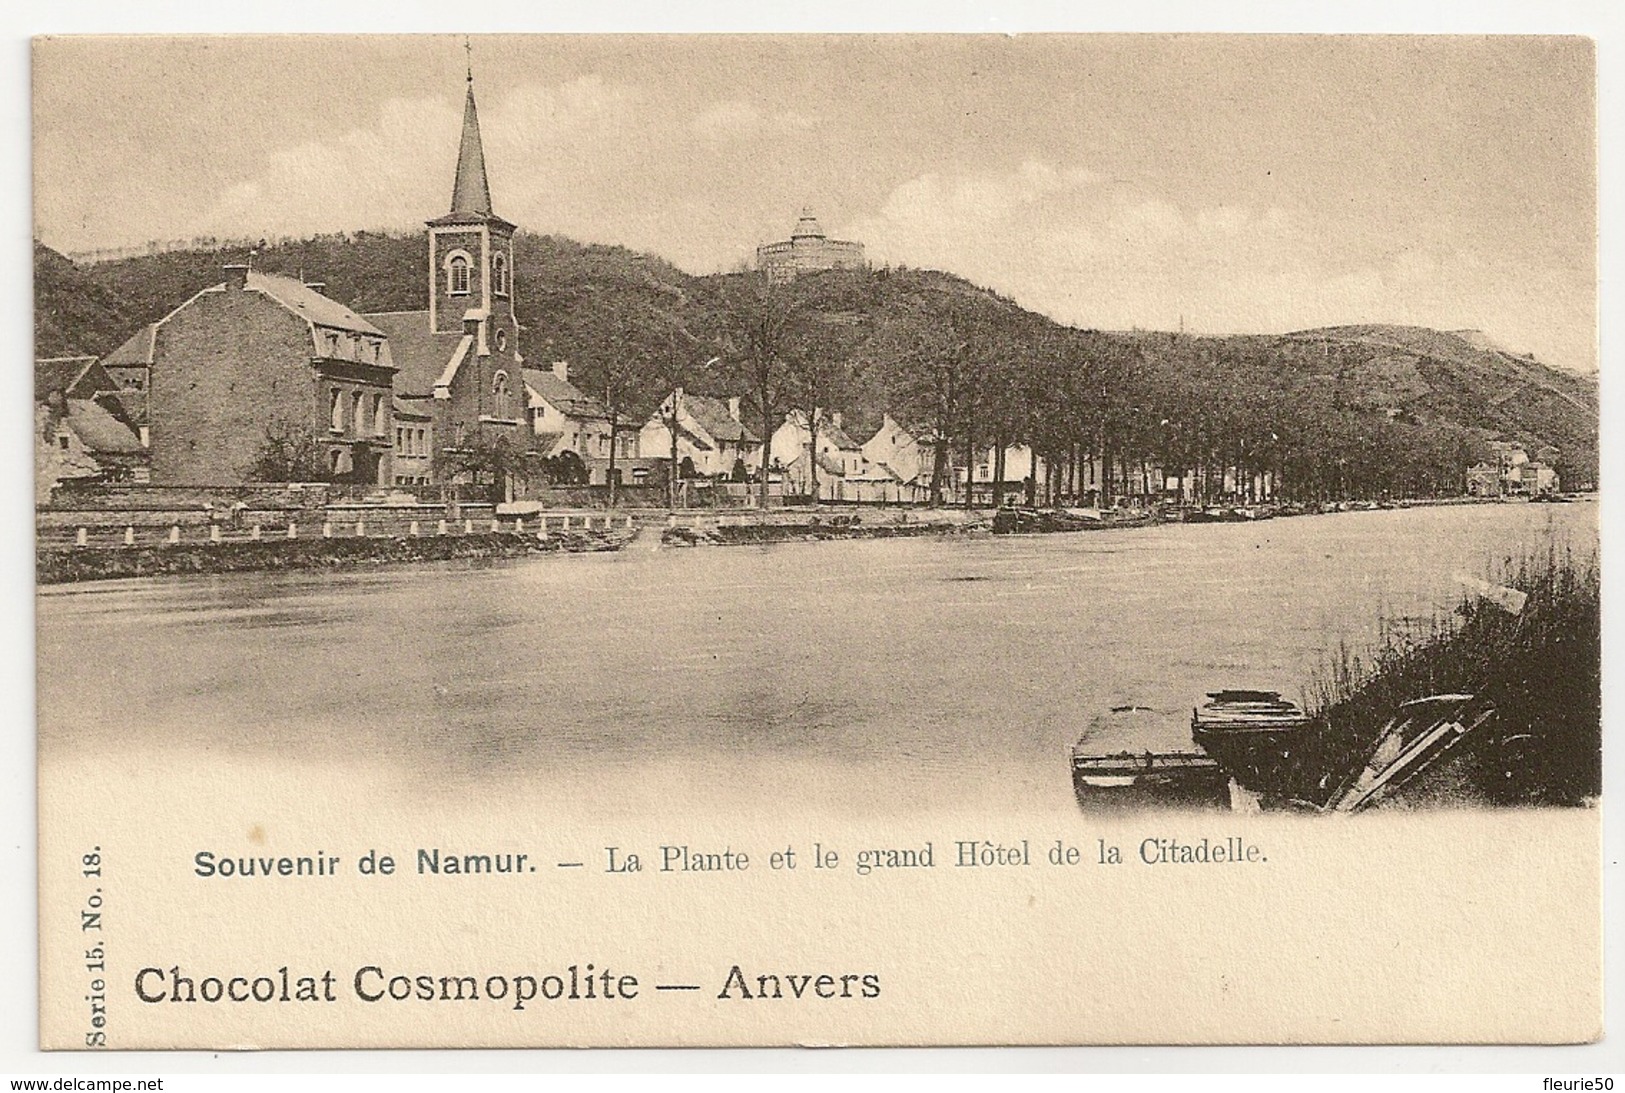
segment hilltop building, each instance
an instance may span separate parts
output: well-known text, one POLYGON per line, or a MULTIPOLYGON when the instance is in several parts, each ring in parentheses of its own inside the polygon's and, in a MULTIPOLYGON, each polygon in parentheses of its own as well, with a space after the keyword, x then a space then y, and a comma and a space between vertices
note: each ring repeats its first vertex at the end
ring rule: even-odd
POLYGON ((837 269, 860 269, 866 266, 862 243, 827 238, 812 210, 805 207, 789 240, 758 245, 757 252, 757 268, 765 274, 770 283, 786 283, 792 281, 801 273, 818 270, 837 269))

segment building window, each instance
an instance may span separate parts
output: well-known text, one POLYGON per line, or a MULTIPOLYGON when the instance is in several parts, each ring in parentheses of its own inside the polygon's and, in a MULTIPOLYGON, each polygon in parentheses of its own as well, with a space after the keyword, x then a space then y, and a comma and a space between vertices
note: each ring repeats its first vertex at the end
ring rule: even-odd
POLYGON ((66 434, 62 434, 58 436, 59 446, 61 450, 66 451, 70 449, 70 437, 66 434))
POLYGON ((395 448, 397 452, 405 454, 406 450, 405 445, 405 430, 397 425, 395 432, 395 448))
POLYGON ((468 256, 461 252, 456 252, 449 257, 447 263, 448 293, 452 295, 468 295, 470 290, 470 262, 468 256))
POLYGON ((496 347, 499 352, 506 352, 508 345, 508 337, 506 329, 499 329, 496 334, 496 347))
POLYGON ((416 442, 416 447, 415 454, 420 455, 424 455, 428 454, 427 436, 427 429, 420 429, 415 430, 416 442))
POLYGON ((506 419, 510 416, 510 396, 508 378, 506 371, 498 371, 493 378, 492 388, 493 402, 493 413, 495 417, 506 419))
POLYGON ((372 416, 375 435, 382 436, 387 435, 387 421, 383 406, 383 395, 374 395, 372 399, 372 416))
POLYGON ((496 295, 503 296, 508 295, 506 258, 503 254, 499 253, 493 257, 492 266, 492 275, 493 289, 496 295))
POLYGON ((343 432, 343 412, 340 389, 335 388, 330 390, 330 430, 336 432, 343 432))
POLYGON ((353 428, 357 435, 365 435, 367 431, 365 415, 364 395, 358 391, 352 394, 352 411, 351 415, 353 428))

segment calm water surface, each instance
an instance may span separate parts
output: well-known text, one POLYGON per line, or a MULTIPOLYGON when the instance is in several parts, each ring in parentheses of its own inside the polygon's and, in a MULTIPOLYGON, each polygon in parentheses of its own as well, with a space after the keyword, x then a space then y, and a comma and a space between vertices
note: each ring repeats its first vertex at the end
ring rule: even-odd
POLYGON ((1297 697, 1340 640, 1362 647, 1375 639, 1380 617, 1431 616, 1460 597, 1453 573, 1488 574, 1495 559, 1556 541, 1594 549, 1596 506, 1474 506, 1037 537, 891 540, 716 549, 656 549, 646 540, 617 555, 545 557, 474 566, 462 563, 335 574, 253 574, 123 581, 45 588, 38 598, 41 756, 161 748, 206 754, 217 763, 353 766, 432 799, 495 785, 597 816, 699 810, 760 816, 802 810, 869 816, 964 808, 1028 812, 1073 808, 1066 753, 1101 709, 1131 701, 1167 712, 1159 738, 1101 742, 1139 749, 1188 746, 1187 711, 1206 688, 1261 685, 1297 697))

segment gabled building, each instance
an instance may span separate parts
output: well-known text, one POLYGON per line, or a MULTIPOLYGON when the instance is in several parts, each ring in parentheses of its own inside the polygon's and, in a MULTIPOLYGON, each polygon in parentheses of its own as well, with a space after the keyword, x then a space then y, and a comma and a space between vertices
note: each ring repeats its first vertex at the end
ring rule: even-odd
POLYGON ((36 486, 39 499, 44 500, 59 482, 72 479, 96 481, 145 481, 147 477, 147 451, 140 432, 127 418, 119 401, 111 399, 113 382, 93 357, 41 358, 35 361, 35 390, 34 399, 36 486))
POLYGON ((810 496, 816 480, 818 497, 822 500, 848 500, 842 487, 843 479, 865 477, 867 464, 862 447, 844 430, 843 415, 839 412, 826 415, 821 411, 815 412, 816 430, 811 427, 806 414, 798 410, 789 412, 771 439, 770 455, 774 466, 781 470, 786 494, 810 496))
POLYGON ((391 481, 391 385, 395 369, 384 332, 344 306, 295 279, 253 271, 244 265, 229 265, 224 282, 207 288, 143 331, 112 356, 124 373, 146 368, 152 482, 163 484, 238 484, 315 462, 328 477, 384 485, 391 481))
MULTIPOLYGON (((609 459, 609 412, 600 401, 570 382, 570 361, 553 361, 551 369, 525 369, 525 411, 533 436, 551 438, 551 443, 536 442, 539 455, 549 456, 572 450, 585 463, 594 458, 609 459)), ((637 455, 637 433, 628 422, 622 422, 617 455, 628 456, 637 455)))
POLYGON ((934 447, 922 440, 888 414, 884 415, 880 427, 862 447, 864 457, 871 468, 883 468, 895 482, 898 500, 921 502, 929 499, 932 476, 935 468, 936 454, 934 447))
POLYGON ((742 467, 745 473, 752 474, 759 470, 762 442, 742 420, 740 398, 733 397, 726 400, 690 393, 679 387, 661 403, 637 435, 639 450, 644 457, 671 459, 673 452, 673 410, 675 406, 675 458, 683 477, 733 478, 742 467))

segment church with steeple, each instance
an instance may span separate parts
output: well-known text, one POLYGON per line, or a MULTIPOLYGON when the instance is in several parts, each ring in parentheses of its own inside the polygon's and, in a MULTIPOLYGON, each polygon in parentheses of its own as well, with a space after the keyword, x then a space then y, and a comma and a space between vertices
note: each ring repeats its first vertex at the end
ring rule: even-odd
MULTIPOLYGON (((500 436, 522 446, 529 444, 519 326, 514 313, 513 241, 517 226, 495 214, 483 150, 471 70, 468 77, 458 158, 448 213, 427 221, 426 310, 372 314, 364 317, 387 334, 395 364, 396 480, 404 484, 455 479, 458 454, 500 436)), ((510 497, 523 483, 508 482, 510 497)))
POLYGON ((514 298, 514 225, 494 212, 470 70, 449 211, 428 221, 423 309, 362 315, 323 294, 321 285, 229 264, 222 283, 205 288, 163 318, 144 327, 103 362, 125 387, 144 393, 150 427, 151 481, 156 484, 227 484, 315 478, 381 487, 480 481, 512 500, 526 488, 516 475, 493 483, 491 461, 480 456, 503 437, 518 451, 533 447, 514 298))

